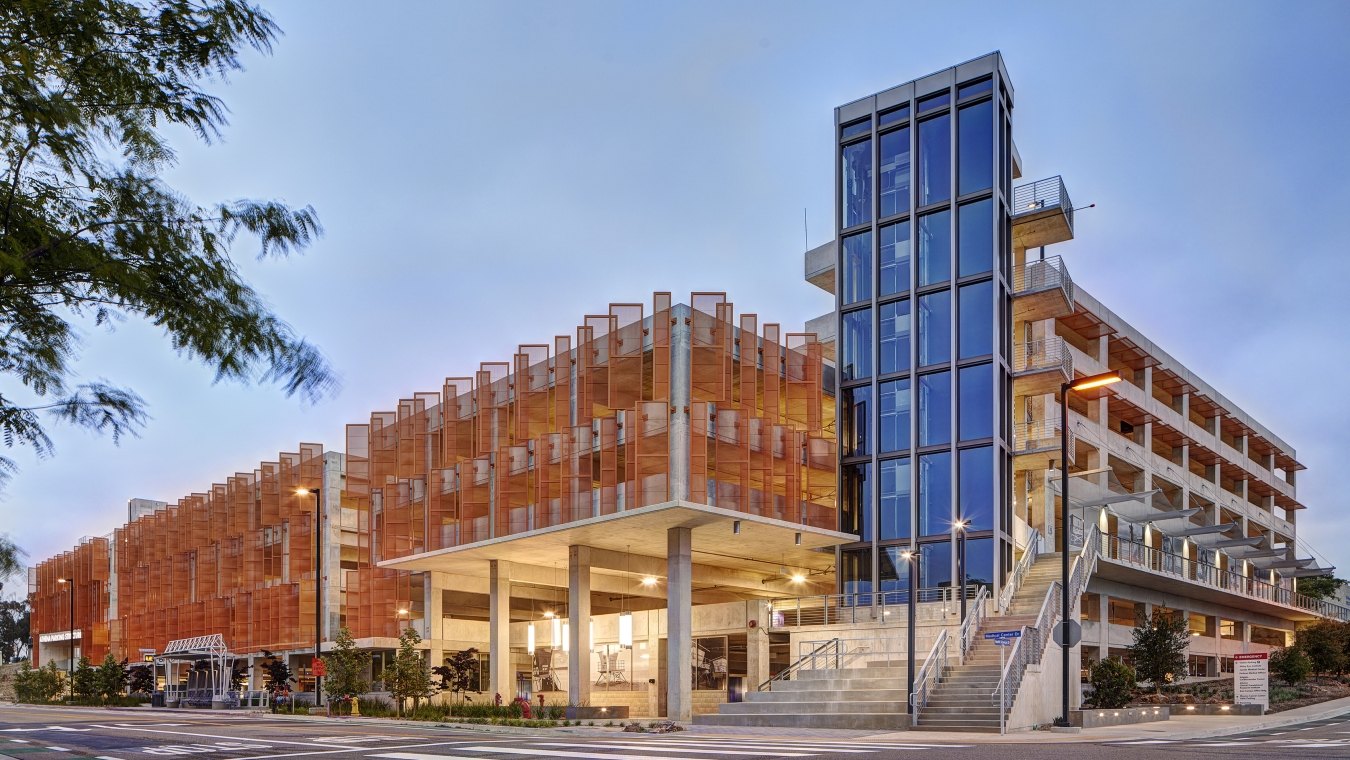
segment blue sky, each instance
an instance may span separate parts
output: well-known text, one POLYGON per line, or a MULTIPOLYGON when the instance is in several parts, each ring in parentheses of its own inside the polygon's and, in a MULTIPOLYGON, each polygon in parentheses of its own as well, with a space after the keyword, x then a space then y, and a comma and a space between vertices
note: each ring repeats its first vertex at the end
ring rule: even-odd
POLYGON ((248 56, 249 69, 218 90, 233 111, 223 144, 205 147, 179 136, 180 165, 169 180, 196 200, 272 196, 317 208, 327 235, 302 258, 257 264, 249 242, 236 248, 243 272, 298 330, 323 348, 343 377, 340 395, 309 407, 272 389, 212 383, 212 373, 175 355, 155 329, 133 321, 87 333, 80 373, 132 386, 148 400, 153 420, 142 436, 117 445, 82 431, 56 427, 57 456, 41 462, 19 451, 21 471, 0 499, 0 526, 38 559, 120 525, 131 496, 174 500, 308 440, 341 450, 343 425, 487 361, 506 360, 518 343, 546 341, 611 301, 649 300, 652 291, 727 290, 738 308, 795 327, 830 308, 830 298, 802 281, 803 209, 814 245, 831 236, 832 107, 993 50, 1002 50, 1016 90, 1015 133, 1027 180, 1062 173, 1076 204, 1098 204, 1078 217, 1077 240, 1058 246, 1077 282, 1297 448, 1309 470, 1299 474, 1300 536, 1350 574, 1350 533, 1338 480, 1350 437, 1343 377, 1350 373, 1350 265, 1341 212, 1350 205, 1350 106, 1342 80, 1350 65, 1350 4, 1342 3, 619 3, 291 2, 270 8, 285 33, 272 57, 248 56))

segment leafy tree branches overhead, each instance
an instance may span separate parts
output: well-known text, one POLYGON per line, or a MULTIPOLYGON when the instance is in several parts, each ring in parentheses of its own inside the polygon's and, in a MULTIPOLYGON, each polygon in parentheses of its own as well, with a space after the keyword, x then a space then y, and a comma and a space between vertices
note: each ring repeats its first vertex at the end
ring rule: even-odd
MULTIPOLYGON (((43 423, 53 418, 117 436, 134 432, 146 422, 145 402, 132 391, 103 381, 75 384, 70 366, 78 353, 77 319, 108 325, 126 316, 141 317, 162 328, 174 349, 215 369, 217 380, 273 383, 311 402, 335 390, 337 380, 323 356, 271 310, 239 274, 229 252, 241 232, 259 240, 258 258, 285 257, 310 245, 322 232, 315 210, 268 200, 233 200, 203 205, 186 198, 164 182, 159 174, 177 159, 161 130, 167 123, 188 128, 207 144, 218 138, 227 121, 225 103, 207 89, 241 68, 240 55, 250 49, 268 53, 280 30, 266 13, 246 0, 11 0, 0 5, 0 264, 0 437, 6 447, 23 446, 47 456, 53 448, 43 423)), ((0 457, 0 478, 14 470, 12 460, 0 457)))

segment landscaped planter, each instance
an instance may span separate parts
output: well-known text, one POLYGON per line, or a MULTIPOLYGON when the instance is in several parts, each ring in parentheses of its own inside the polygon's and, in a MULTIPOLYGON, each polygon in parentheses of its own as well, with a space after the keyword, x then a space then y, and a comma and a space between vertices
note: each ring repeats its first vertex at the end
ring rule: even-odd
POLYGON ((1229 716, 1233 715, 1252 716, 1259 716, 1264 714, 1262 706, 1257 704, 1239 705, 1204 704, 1170 705, 1173 714, 1180 716, 1189 716, 1193 715, 1210 716, 1229 716))
POLYGON ((1093 728, 1170 720, 1169 705, 1155 705, 1146 707, 1131 707, 1112 709, 1091 709, 1075 710, 1070 712, 1070 723, 1074 726, 1084 728, 1093 728))
POLYGON ((584 707, 574 706, 567 706, 565 710, 565 719, 570 720, 596 720, 625 719, 629 717, 629 708, 625 706, 588 706, 584 707))

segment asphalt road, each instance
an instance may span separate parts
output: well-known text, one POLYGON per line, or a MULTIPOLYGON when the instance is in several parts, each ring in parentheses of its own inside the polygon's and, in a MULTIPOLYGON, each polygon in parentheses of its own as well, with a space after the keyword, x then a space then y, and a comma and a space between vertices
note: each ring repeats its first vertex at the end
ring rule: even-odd
POLYGON ((462 729, 346 722, 342 720, 309 721, 245 712, 150 712, 0 705, 0 755, 27 760, 55 760, 66 757, 130 760, 158 757, 215 758, 222 760, 268 760, 288 758, 419 760, 517 760, 524 757, 549 757, 564 760, 752 760, 771 758, 886 760, 937 756, 957 760, 1027 760, 1044 758, 1070 760, 1181 760, 1185 758, 1256 758, 1283 759, 1350 758, 1350 713, 1334 719, 1215 739, 1173 741, 1153 739, 1099 743, 989 743, 994 737, 974 737, 967 743, 933 742, 917 731, 898 741, 796 737, 785 731, 773 738, 688 732, 665 735, 624 734, 584 735, 554 730, 508 734, 462 729))

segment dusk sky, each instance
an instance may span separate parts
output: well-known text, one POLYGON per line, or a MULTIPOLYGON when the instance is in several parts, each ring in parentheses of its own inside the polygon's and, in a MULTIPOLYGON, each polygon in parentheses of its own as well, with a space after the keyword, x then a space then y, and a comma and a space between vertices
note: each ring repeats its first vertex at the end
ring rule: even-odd
POLYGON ((265 196, 316 207, 327 234, 300 258, 259 263, 251 239, 235 246, 242 271, 286 320, 323 349, 342 377, 341 393, 315 406, 286 398, 276 386, 212 385, 213 372, 175 354, 159 330, 135 320, 86 331, 79 375, 132 387, 148 401, 153 418, 141 436, 121 442, 54 425, 55 457, 40 461, 23 449, 8 452, 22 468, 0 496, 0 525, 37 561, 121 525, 129 497, 175 500, 312 440, 343 451, 343 427, 487 361, 507 361, 518 344, 547 342, 613 301, 650 301, 652 291, 725 290, 738 308, 794 329, 831 308, 832 298, 802 280, 805 209, 811 246, 832 238, 833 106, 1000 49, 1016 89, 1015 134, 1027 181, 1061 174, 1076 205, 1097 204, 1077 216, 1076 239, 1047 252, 1064 255, 1075 281, 1294 447, 1308 470, 1298 474, 1300 552, 1350 572, 1350 527, 1339 482, 1350 445, 1350 402, 1337 390, 1350 385, 1350 250, 1343 231, 1350 200, 1350 101, 1343 82, 1350 65, 1350 2, 1101 3, 351 2, 293 0, 267 4, 285 34, 271 57, 249 54, 248 70, 216 88, 233 112, 223 143, 207 146, 175 134, 180 163, 168 181, 197 202, 265 196))

